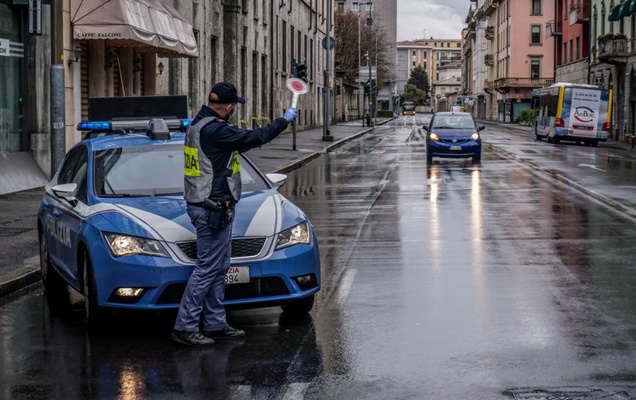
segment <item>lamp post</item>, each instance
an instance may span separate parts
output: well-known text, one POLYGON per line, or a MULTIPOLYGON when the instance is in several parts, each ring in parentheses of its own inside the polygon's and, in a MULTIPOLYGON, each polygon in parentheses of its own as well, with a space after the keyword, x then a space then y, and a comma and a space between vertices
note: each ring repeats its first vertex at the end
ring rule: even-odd
POLYGON ((373 22, 371 11, 373 10, 373 2, 367 2, 367 12, 368 10, 367 23, 368 28, 367 37, 367 60, 369 76, 370 90, 368 98, 368 106, 367 110, 368 114, 368 126, 373 126, 372 117, 372 110, 373 88, 372 71, 371 62, 370 47, 371 33, 371 29, 373 22))

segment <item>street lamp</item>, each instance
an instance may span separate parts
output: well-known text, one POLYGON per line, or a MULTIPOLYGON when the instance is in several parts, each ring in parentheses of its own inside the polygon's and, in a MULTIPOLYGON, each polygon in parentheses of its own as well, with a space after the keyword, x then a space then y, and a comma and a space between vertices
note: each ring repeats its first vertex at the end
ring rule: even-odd
POLYGON ((368 1, 366 2, 352 2, 352 11, 357 12, 358 36, 358 88, 357 103, 358 117, 362 119, 362 124, 364 127, 364 119, 361 113, 360 103, 361 85, 360 68, 361 70, 361 27, 360 23, 361 13, 361 5, 364 4, 367 12, 368 13, 373 10, 373 1, 368 1))

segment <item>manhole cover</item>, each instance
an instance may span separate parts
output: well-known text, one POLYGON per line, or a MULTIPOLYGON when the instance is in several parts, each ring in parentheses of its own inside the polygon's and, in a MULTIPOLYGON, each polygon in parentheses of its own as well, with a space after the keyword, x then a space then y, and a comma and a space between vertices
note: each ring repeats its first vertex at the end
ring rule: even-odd
POLYGON ((529 154, 536 154, 537 152, 533 150, 525 149, 520 150, 524 153, 529 154))
POLYGON ((628 393, 619 389, 615 390, 600 389, 594 388, 556 388, 552 389, 538 388, 523 388, 519 389, 508 389, 502 393, 518 400, 592 400, 596 399, 611 400, 629 400, 630 398, 628 393))

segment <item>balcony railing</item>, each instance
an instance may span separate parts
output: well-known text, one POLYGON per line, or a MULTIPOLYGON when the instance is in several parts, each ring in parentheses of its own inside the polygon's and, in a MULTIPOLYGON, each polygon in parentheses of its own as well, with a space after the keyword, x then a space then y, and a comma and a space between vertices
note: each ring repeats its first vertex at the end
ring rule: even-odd
POLYGON ((485 35, 486 39, 491 40, 493 40, 495 36, 495 27, 493 26, 487 26, 485 30, 485 35))
POLYGON ((608 38, 602 36, 597 39, 598 46, 597 47, 597 56, 600 61, 626 62, 626 58, 628 54, 627 37, 612 37, 608 38))
POLYGON ((589 4, 581 0, 578 0, 577 2, 571 5, 569 17, 569 25, 572 25, 582 23, 586 23, 590 21, 590 8, 589 4))
POLYGON ((554 36, 561 35, 562 33, 561 22, 559 21, 551 20, 546 23, 545 35, 547 39, 548 38, 552 36, 554 36))
POLYGON ((494 89, 505 88, 538 88, 548 86, 554 83, 554 78, 503 78, 497 79, 494 83, 494 89))
POLYGON ((484 15, 489 16, 495 11, 498 7, 499 0, 486 0, 484 4, 483 9, 484 15))

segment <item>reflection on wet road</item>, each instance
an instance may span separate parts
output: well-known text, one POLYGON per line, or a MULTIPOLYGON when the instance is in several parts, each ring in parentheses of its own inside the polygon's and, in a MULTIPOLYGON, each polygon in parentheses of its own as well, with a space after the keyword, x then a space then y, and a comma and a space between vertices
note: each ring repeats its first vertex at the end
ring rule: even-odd
MULTIPOLYGON (((524 393, 543 393, 545 398, 587 398, 584 393, 609 398, 636 397, 636 291, 636 271, 632 256, 636 230, 632 220, 608 208, 514 158, 529 154, 532 162, 554 169, 559 157, 569 156, 574 170, 583 161, 570 150, 533 154, 523 152, 538 145, 494 132, 484 150, 481 165, 472 165, 469 160, 437 160, 427 168, 422 136, 397 120, 290 173, 281 192, 308 212, 320 240, 324 284, 311 315, 301 320, 286 320, 278 308, 230 312, 231 324, 248 331, 244 342, 220 344, 208 349, 186 349, 168 344, 167 338, 174 316, 124 316, 113 321, 111 328, 98 332, 87 331, 78 298, 61 305, 50 305, 38 289, 0 307, 0 398, 81 398, 162 399, 185 398, 254 399, 478 399, 523 398, 524 393)), ((581 148, 576 152, 601 149, 581 148)))

